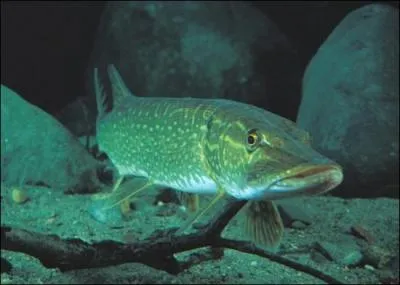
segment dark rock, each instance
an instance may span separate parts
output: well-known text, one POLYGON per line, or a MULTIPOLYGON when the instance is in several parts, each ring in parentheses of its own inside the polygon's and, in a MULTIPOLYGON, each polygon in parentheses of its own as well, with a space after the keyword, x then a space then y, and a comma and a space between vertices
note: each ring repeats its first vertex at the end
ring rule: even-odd
POLYGON ((294 113, 300 100, 291 87, 300 86, 302 72, 296 65, 296 54, 287 39, 269 19, 256 9, 244 2, 186 1, 175 4, 161 1, 157 2, 140 1, 123 2, 116 5, 109 1, 102 17, 96 42, 87 73, 86 84, 88 92, 93 95, 93 68, 98 67, 101 74, 105 74, 105 67, 109 64, 114 64, 132 92, 138 96, 161 97, 180 97, 225 98, 246 102, 276 111, 269 103, 278 98, 286 104, 284 110, 292 110, 291 113, 281 115, 294 118, 294 113))
POLYGON ((371 244, 375 242, 375 239, 372 234, 363 227, 360 225, 352 225, 350 229, 350 233, 359 238, 363 239, 369 243, 371 244))
POLYGON ((399 273, 400 265, 400 253, 398 252, 393 256, 392 257, 387 264, 388 267, 394 272, 395 272, 399 273))
POLYGON ((385 268, 392 267, 390 266, 396 265, 396 255, 398 255, 398 252, 392 252, 380 246, 375 245, 371 245, 363 248, 363 261, 364 263, 380 269, 385 268))
POLYGON ((394 7, 379 4, 365 6, 351 13, 342 20, 320 48, 308 66, 303 79, 303 96, 297 120, 299 126, 309 131, 313 139, 313 145, 317 150, 340 163, 344 168, 344 182, 331 193, 344 197, 372 197, 385 196, 398 197, 399 148, 399 12, 394 7))
POLYGON ((314 250, 314 251, 311 252, 310 256, 313 261, 319 264, 323 264, 326 263, 331 260, 329 257, 329 259, 319 252, 314 250))
POLYGON ((1 273, 9 273, 12 269, 12 264, 7 260, 3 258, 0 258, 1 264, 0 269, 1 267, 1 273))
POLYGON ((79 142, 88 150, 88 152, 92 154, 92 156, 98 159, 99 156, 103 154, 99 151, 96 137, 91 135, 86 135, 88 136, 82 136, 78 138, 79 142))
POLYGON ((192 224, 193 229, 200 230, 201 230, 207 227, 207 224, 203 222, 196 222, 192 224))
POLYGON ((89 105, 87 97, 78 97, 75 101, 69 104, 60 111, 56 116, 57 119, 73 134, 78 137, 83 136, 87 136, 95 133, 95 124, 97 113, 93 112, 93 108, 89 108, 89 105))
POLYGON ((95 192, 101 185, 97 178, 96 169, 101 166, 84 148, 75 137, 56 120, 45 112, 21 98, 17 93, 2 85, 1 92, 1 179, 5 184, 16 185, 21 185, 27 182, 34 183, 43 183, 55 189, 60 189, 67 192, 95 192))

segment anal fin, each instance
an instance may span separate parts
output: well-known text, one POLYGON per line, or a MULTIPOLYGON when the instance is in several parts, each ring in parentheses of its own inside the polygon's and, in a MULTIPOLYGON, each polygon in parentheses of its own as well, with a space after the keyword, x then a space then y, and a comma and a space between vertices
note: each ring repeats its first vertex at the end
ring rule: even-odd
POLYGON ((257 200, 255 201, 249 201, 245 207, 245 230, 253 242, 257 244, 268 248, 269 249, 276 250, 279 246, 283 235, 284 229, 283 223, 278 210, 276 206, 272 201, 257 200))

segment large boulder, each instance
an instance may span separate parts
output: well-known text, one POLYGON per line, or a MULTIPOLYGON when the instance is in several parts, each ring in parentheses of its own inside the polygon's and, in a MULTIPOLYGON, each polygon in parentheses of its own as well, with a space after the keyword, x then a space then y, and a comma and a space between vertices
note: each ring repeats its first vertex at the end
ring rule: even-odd
POLYGON ((22 186, 27 183, 42 183, 56 189, 72 192, 94 192, 101 186, 97 177, 97 169, 103 166, 92 157, 73 135, 51 116, 39 108, 26 101, 13 91, 5 86, 1 85, 1 177, 2 183, 17 186, 22 186))
POLYGON ((294 119, 300 97, 294 90, 300 88, 302 72, 296 65, 296 53, 287 39, 279 30, 275 24, 250 4, 238 1, 131 1, 115 3, 111 0, 106 6, 102 17, 86 77, 87 89, 93 101, 93 68, 98 67, 102 75, 106 74, 105 67, 109 64, 114 64, 133 93, 139 96, 160 97, 177 97, 228 98, 253 104, 263 107, 287 117, 294 119))
POLYGON ((345 197, 368 197, 387 196, 398 197, 399 193, 399 32, 399 11, 393 7, 380 4, 371 4, 356 10, 346 16, 325 41, 307 67, 303 80, 303 95, 297 119, 298 125, 311 133, 316 149, 340 163, 344 168, 344 182, 333 194, 345 197))

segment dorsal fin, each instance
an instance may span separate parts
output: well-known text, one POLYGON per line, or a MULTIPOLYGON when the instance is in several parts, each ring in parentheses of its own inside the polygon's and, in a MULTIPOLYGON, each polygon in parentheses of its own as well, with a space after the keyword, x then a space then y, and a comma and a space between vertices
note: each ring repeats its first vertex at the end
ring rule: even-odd
POLYGON ((97 120, 99 120, 104 116, 107 111, 107 104, 106 99, 107 97, 105 93, 104 88, 99 79, 98 70, 97 68, 94 68, 93 81, 94 79, 94 88, 96 100, 97 110, 98 114, 97 116, 97 120))
POLYGON ((131 96, 135 97, 126 85, 123 80, 116 68, 113 64, 109 64, 107 69, 109 77, 111 83, 112 91, 113 103, 115 107, 117 105, 127 97, 131 96))

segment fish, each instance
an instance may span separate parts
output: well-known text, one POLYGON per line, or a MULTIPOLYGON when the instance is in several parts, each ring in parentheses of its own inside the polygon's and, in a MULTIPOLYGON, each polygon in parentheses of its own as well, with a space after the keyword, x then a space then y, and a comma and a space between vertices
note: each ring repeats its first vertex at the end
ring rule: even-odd
POLYGON ((119 174, 111 192, 117 192, 124 178, 130 176, 144 178, 144 184, 132 190, 131 196, 154 186, 166 187, 176 190, 184 203, 198 213, 180 229, 185 229, 226 196, 240 200, 246 200, 244 229, 254 243, 271 248, 278 248, 283 235, 283 224, 274 201, 281 199, 298 196, 323 194, 339 185, 343 179, 342 166, 318 152, 311 145, 311 138, 307 132, 297 127, 294 122, 262 108, 241 102, 225 99, 212 99, 183 97, 140 97, 132 93, 113 64, 109 64, 107 70, 112 92, 112 106, 111 111, 107 102, 108 96, 99 78, 98 68, 95 67, 93 79, 97 105, 96 133, 99 150, 107 155, 119 174), (203 209, 198 209, 199 195, 214 195, 212 201, 203 209))

